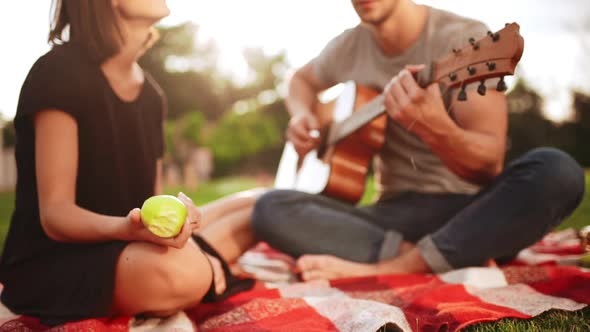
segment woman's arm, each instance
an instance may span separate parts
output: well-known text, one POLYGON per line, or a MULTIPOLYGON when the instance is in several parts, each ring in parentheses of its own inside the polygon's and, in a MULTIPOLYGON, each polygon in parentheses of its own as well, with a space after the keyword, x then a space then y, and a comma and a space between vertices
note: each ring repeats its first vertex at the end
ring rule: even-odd
MULTIPOLYGON (((146 241, 162 245, 180 248, 184 246, 196 225, 190 222, 186 222, 180 234, 173 238, 166 239, 160 238, 150 232, 142 225, 138 209, 131 210, 126 217, 108 216, 95 213, 80 207, 76 205, 76 184, 78 161, 78 129, 76 121, 69 115, 59 110, 45 110, 35 114, 35 142, 36 174, 41 224, 48 237, 56 241, 77 243, 98 242, 115 240, 138 241, 146 241)), ((192 213, 190 218, 198 220, 199 217, 192 213)), ((156 190, 159 190, 159 181, 156 181, 156 190)))
POLYGON ((48 236, 54 240, 66 242, 95 242, 126 239, 122 227, 125 223, 125 217, 117 217, 101 215, 78 207, 75 202, 76 192, 75 193, 78 162, 78 129, 76 121, 69 115, 64 112, 56 110, 45 110, 35 114, 35 152, 37 185, 41 225, 48 236))

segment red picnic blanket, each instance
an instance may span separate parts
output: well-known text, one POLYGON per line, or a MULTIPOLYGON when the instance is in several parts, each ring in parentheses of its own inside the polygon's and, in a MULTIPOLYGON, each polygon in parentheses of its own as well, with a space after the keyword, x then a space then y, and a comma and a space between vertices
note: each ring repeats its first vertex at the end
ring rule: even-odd
POLYGON ((296 283, 288 272, 292 259, 261 244, 246 253, 240 260, 243 269, 272 282, 259 282, 253 290, 236 295, 221 303, 201 305, 166 319, 138 319, 127 317, 113 319, 94 319, 70 323, 50 329, 40 325, 35 318, 14 316, 0 305, 0 331, 129 331, 133 332, 154 331, 369 331, 376 331, 385 326, 404 331, 455 331, 477 322, 492 321, 507 317, 530 318, 550 309, 579 310, 590 304, 590 270, 571 265, 582 255, 581 245, 572 229, 547 236, 543 241, 521 252, 515 262, 503 267, 472 267, 435 275, 394 275, 296 283))

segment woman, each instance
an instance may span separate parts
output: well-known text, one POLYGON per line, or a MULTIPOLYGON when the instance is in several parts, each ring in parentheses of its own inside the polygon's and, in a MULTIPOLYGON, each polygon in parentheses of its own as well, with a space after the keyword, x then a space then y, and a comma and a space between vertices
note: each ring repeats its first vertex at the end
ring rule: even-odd
POLYGON ((137 207, 150 196, 160 193, 161 159, 164 152, 162 128, 165 111, 165 101, 162 92, 152 78, 140 68, 136 61, 154 41, 153 25, 169 13, 165 0, 53 0, 54 18, 49 38, 54 47, 34 64, 23 86, 14 122, 17 134, 16 156, 18 172, 16 204, 0 268, 0 281, 4 286, 1 301, 16 313, 40 317, 43 323, 51 325, 84 318, 145 313, 157 315, 166 315, 196 304, 209 292, 208 297, 214 298, 225 290, 227 282, 233 282, 226 265, 218 259, 235 259, 252 241, 249 231, 249 216, 256 192, 236 195, 205 207, 203 221, 190 199, 180 193, 180 198, 190 211, 181 233, 172 239, 160 239, 143 227, 137 207), (199 237, 194 237, 210 255, 203 253, 190 236, 203 225, 219 219, 216 224, 203 230, 203 237, 215 245, 219 255, 199 237))

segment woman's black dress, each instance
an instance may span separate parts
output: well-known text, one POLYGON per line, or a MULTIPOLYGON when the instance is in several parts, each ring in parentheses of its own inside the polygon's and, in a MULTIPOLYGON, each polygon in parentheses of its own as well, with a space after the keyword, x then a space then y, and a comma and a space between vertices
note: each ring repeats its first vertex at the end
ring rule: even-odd
POLYGON ((112 301, 117 260, 127 243, 119 241, 94 244, 67 244, 54 241, 47 237, 40 224, 35 168, 35 148, 34 113, 46 109, 58 109, 68 114, 77 121, 79 154, 76 187, 76 203, 81 207, 100 214, 125 217, 132 208, 140 207, 144 200, 153 195, 156 175, 156 162, 163 154, 164 146, 162 129, 165 109, 164 97, 158 86, 148 74, 138 97, 132 102, 123 101, 113 91, 98 64, 93 62, 77 47, 68 44, 55 47, 36 62, 30 71, 23 85, 14 122, 17 137, 16 156, 18 175, 15 208, 0 265, 0 282, 4 285, 1 301, 15 313, 40 317, 43 323, 53 325, 67 321, 108 315, 112 301))

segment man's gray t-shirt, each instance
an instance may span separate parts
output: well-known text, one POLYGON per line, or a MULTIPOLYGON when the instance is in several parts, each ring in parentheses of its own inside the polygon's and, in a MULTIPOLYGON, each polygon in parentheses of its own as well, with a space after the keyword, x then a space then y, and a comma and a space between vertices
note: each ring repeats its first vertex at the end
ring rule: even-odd
MULTIPOLYGON (((313 61, 314 68, 320 80, 325 83, 334 84, 353 80, 358 84, 371 87, 381 91, 392 78, 408 64, 427 64, 444 56, 456 48, 460 48, 466 45, 470 37, 478 39, 486 35, 488 29, 483 23, 435 8, 428 7, 429 13, 426 25, 417 41, 400 55, 390 57, 384 54, 377 44, 368 28, 361 24, 344 32, 332 40, 313 61)), ((479 190, 478 186, 462 180, 448 169, 436 154, 418 137, 389 119, 386 131, 386 139, 384 147, 375 159, 374 165, 378 190, 382 199, 393 197, 400 193, 408 191, 434 193, 461 193, 472 194, 479 190)))

